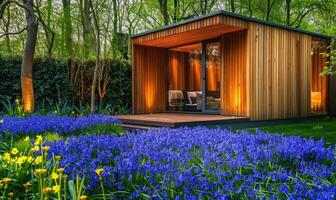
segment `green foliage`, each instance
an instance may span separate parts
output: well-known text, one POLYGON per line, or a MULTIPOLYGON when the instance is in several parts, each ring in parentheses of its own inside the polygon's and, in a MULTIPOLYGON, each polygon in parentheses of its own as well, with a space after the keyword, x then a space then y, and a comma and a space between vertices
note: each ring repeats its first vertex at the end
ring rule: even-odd
MULTIPOLYGON (((82 114, 86 114, 90 112, 89 108, 93 69, 96 64, 92 61, 75 63, 73 67, 70 63, 66 63, 54 60, 50 61, 46 60, 36 59, 33 68, 33 80, 36 105, 36 110, 38 113, 45 114, 52 112, 65 115, 82 114)), ((106 95, 103 99, 103 104, 98 112, 107 114, 112 113, 127 113, 131 104, 131 70, 130 63, 126 61, 108 61, 110 64, 110 80, 107 86, 106 95)), ((8 58, 0 57, 0 62, 2 65, 0 68, 0 73, 2 84, 0 84, 0 100, 2 105, 0 107, 0 113, 13 116, 23 116, 22 108, 17 101, 21 99, 20 76, 20 70, 21 60, 17 58, 8 58)), ((99 97, 97 94, 97 103, 99 97)))
POLYGON ((329 52, 328 52, 324 54, 323 55, 328 58, 326 59, 328 60, 326 64, 327 65, 323 70, 322 75, 330 75, 335 76, 336 74, 336 68, 335 70, 336 64, 336 38, 333 38, 330 45, 328 47, 329 52))
MULTIPOLYGON (((67 67, 64 63, 57 61, 48 61, 39 59, 35 59, 33 67, 33 75, 35 101, 40 102, 47 97, 56 101, 63 99, 68 99, 72 96, 69 90, 68 83, 67 67)), ((0 70, 1 81, 0 88, 0 99, 6 100, 8 98, 12 99, 12 100, 21 98, 20 74, 21 62, 21 58, 8 58, 0 57, 0 61, 1 65, 0 70)))
MULTIPOLYGON (((84 130, 78 131, 77 134, 90 135, 91 134, 99 135, 102 134, 114 134, 118 136, 119 136, 123 135, 125 131, 124 128, 119 125, 114 124, 110 124, 108 125, 98 125, 84 130)), ((72 133, 72 135, 75 134, 76 134, 76 133, 72 133)))
POLYGON ((7 97, 7 99, 0 102, 1 105, 2 103, 4 113, 6 113, 6 115, 12 116, 16 116, 21 117, 25 115, 22 105, 20 104, 20 100, 16 99, 14 104, 13 105, 9 97, 7 97))
POLYGON ((19 140, 15 142, 13 146, 19 150, 19 152, 23 152, 27 150, 28 149, 30 149, 32 145, 31 144, 30 140, 27 140, 26 138, 23 138, 19 139, 19 140))
POLYGON ((44 140, 46 142, 52 142, 63 139, 58 133, 54 132, 47 132, 43 134, 44 140))

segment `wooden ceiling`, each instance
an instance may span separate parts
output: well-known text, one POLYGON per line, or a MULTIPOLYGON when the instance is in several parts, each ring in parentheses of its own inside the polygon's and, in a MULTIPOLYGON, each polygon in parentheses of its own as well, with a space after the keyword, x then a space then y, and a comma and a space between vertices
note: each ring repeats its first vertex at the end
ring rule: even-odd
POLYGON ((218 37, 223 34, 225 33, 232 32, 244 29, 240 27, 231 26, 219 23, 220 24, 209 25, 211 26, 202 27, 197 29, 184 32, 182 32, 167 36, 163 37, 159 37, 155 39, 151 39, 142 41, 133 40, 133 44, 158 47, 165 48, 177 47, 178 46, 196 43, 201 41, 210 39, 218 37))
POLYGON ((189 52, 202 51, 202 43, 196 43, 192 44, 183 46, 176 47, 174 48, 169 49, 175 51, 189 52))

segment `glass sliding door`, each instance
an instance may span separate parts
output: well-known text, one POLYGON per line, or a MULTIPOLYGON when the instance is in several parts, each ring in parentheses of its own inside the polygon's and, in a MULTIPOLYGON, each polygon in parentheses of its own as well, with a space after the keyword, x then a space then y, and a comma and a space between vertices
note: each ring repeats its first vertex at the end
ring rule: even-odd
POLYGON ((167 110, 175 112, 181 111, 182 112, 195 112, 212 113, 214 114, 219 113, 220 107, 220 81, 221 59, 221 48, 219 40, 210 40, 192 44, 170 48, 168 52, 168 61, 169 59, 168 68, 169 68, 168 73, 168 106, 167 110))
POLYGON ((203 68, 202 72, 203 82, 202 86, 203 102, 203 112, 212 113, 219 113, 220 107, 220 70, 221 62, 220 41, 216 40, 214 41, 205 41, 203 44, 203 49, 202 68, 203 68))

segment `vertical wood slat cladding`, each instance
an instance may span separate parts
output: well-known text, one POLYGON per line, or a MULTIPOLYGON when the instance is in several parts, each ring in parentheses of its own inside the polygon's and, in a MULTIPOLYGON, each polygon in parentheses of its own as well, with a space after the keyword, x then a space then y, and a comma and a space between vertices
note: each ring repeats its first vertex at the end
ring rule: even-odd
POLYGON ((168 54, 166 49, 151 47, 141 46, 137 45, 133 45, 133 57, 132 61, 133 69, 133 91, 133 113, 147 113, 164 112, 166 108, 167 91, 167 56, 168 54))
POLYGON ((310 112, 310 71, 311 61, 310 57, 311 43, 311 36, 286 30, 255 23, 250 23, 248 28, 249 32, 249 76, 250 84, 249 89, 250 119, 255 120, 280 119, 302 117, 308 116, 310 112))
POLYGON ((222 52, 222 59, 221 82, 221 115, 247 116, 247 93, 246 82, 247 70, 246 63, 247 49, 247 31, 241 31, 237 32, 229 33, 223 35, 221 38, 222 52))

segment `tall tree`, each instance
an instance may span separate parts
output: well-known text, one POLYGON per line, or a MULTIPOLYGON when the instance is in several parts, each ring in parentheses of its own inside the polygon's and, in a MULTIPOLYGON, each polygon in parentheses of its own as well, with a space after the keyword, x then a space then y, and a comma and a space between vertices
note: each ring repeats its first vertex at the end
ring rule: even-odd
POLYGON ((291 8, 291 4, 292 0, 285 0, 285 5, 286 9, 285 7, 286 15, 285 14, 286 18, 285 22, 286 20, 286 25, 289 26, 290 26, 290 22, 291 8))
MULTIPOLYGON (((27 35, 25 44, 24 51, 21 68, 21 86, 23 106, 25 112, 30 112, 34 110, 34 95, 33 86, 32 69, 33 63, 36 44, 37 39, 38 23, 37 19, 34 12, 34 0, 25 0, 22 4, 16 1, 7 0, 2 2, 0 6, 0 19, 3 18, 4 10, 5 12, 6 7, 13 3, 20 7, 24 9, 25 14, 26 18, 26 27, 18 32, 12 34, 18 34, 27 31, 27 35)), ((11 34, 12 33, 6 33, 5 35, 11 34)))
POLYGON ((72 30, 71 11, 71 0, 62 0, 63 6, 63 18, 64 26, 65 46, 68 58, 72 59, 73 55, 72 35, 72 30))
POLYGON ((164 25, 168 25, 169 23, 168 7, 168 0, 158 0, 160 8, 160 11, 163 17, 163 19, 164 25))
POLYGON ((95 65, 93 78, 91 90, 91 99, 90 110, 93 114, 95 111, 95 105, 96 91, 97 85, 98 71, 100 63, 100 29, 99 20, 97 14, 97 8, 94 7, 93 4, 92 0, 89 0, 90 6, 92 12, 94 23, 96 34, 96 61, 95 65))

